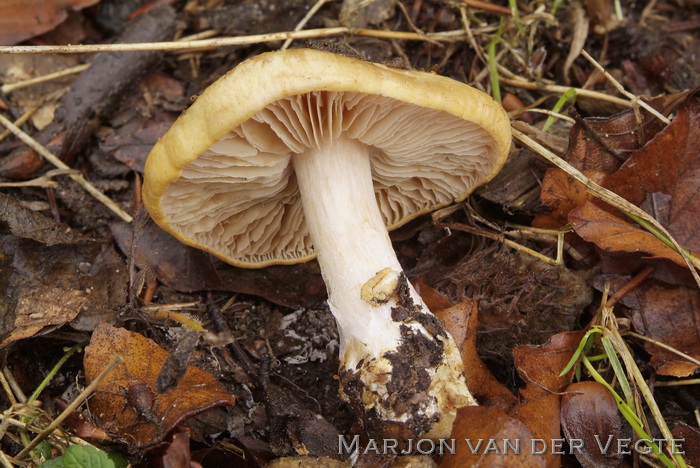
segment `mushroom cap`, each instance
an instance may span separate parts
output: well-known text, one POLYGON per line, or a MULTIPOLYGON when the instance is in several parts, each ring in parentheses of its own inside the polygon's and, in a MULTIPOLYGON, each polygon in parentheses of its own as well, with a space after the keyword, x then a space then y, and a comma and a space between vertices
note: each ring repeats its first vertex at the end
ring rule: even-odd
POLYGON ((367 147, 378 205, 388 228, 393 229, 418 216, 467 197, 475 187, 493 178, 507 158, 511 137, 509 121, 504 109, 486 94, 460 82, 431 73, 398 69, 312 49, 297 49, 263 54, 243 62, 207 88, 153 147, 144 169, 143 201, 155 222, 182 242, 208 252, 233 265, 251 268, 308 261, 315 256, 306 225, 291 161, 293 155, 318 146, 321 139, 344 136, 361 141, 367 147))

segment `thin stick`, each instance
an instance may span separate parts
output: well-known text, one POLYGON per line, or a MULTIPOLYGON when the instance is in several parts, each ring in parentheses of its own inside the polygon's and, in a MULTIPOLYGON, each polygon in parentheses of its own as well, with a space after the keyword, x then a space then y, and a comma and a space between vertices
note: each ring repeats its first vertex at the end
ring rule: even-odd
POLYGON ((12 464, 5 453, 1 451, 0 452, 0 462, 1 460, 3 466, 7 468, 13 468, 13 466, 12 464))
POLYGON ((59 71, 13 83, 2 85, 0 89, 6 95, 16 90, 37 84, 44 83, 52 80, 81 72, 87 69, 91 64, 86 63, 59 71))
MULTIPOLYGON (((0 113, 0 123, 13 133, 31 148, 52 164, 60 169, 71 170, 71 168, 33 138, 17 127, 3 115, 0 113)), ((69 176, 95 198, 101 202, 122 219, 127 222, 132 222, 133 218, 113 201, 90 183, 86 181, 82 174, 77 174, 71 173, 69 176)))
POLYGON ((630 292, 637 287, 643 282, 654 272, 654 268, 650 266, 646 266, 646 267, 618 290, 611 298, 607 300, 606 307, 612 307, 615 305, 630 292))
POLYGON ((19 403, 25 403, 28 401, 26 396, 15 379, 14 376, 7 365, 3 365, 2 372, 6 379, 9 385, 16 397, 19 403))
POLYGON ((700 384, 700 377, 695 379, 688 379, 676 381, 656 381, 654 384, 655 387, 667 387, 676 386, 695 385, 700 384))
MULTIPOLYGON (((294 31, 301 31, 308 22, 320 9, 328 0, 318 0, 297 25, 294 29, 294 31)), ((281 50, 286 50, 290 46, 294 39, 289 37, 284 43, 280 49, 281 50)))
POLYGON ((465 3, 472 8, 480 9, 505 16, 512 16, 512 12, 509 8, 484 1, 480 0, 461 0, 465 3))
POLYGON ((520 142, 533 151, 564 171, 585 186, 590 193, 614 206, 639 217, 646 221, 666 236, 672 243, 685 262, 688 268, 699 286, 700 286, 700 276, 682 248, 673 237, 657 220, 635 205, 611 191, 593 182, 578 170, 549 150, 525 134, 514 128, 513 127, 512 133, 520 142))
POLYGON ((580 53, 596 68, 617 88, 620 93, 624 95, 632 101, 632 103, 639 105, 666 124, 670 124, 670 120, 637 96, 625 90, 623 86, 611 75, 592 57, 584 50, 580 53))
MULTIPOLYGON (((28 121, 31 117, 43 104, 43 102, 30 108, 19 117, 14 123, 18 128, 28 121)), ((2 141, 13 133, 9 130, 5 130, 0 136, 0 141, 2 141)))
POLYGON ((304 39, 335 36, 348 34, 361 36, 402 40, 455 42, 463 40, 465 36, 464 30, 460 30, 422 34, 405 31, 392 31, 343 27, 335 27, 306 30, 233 37, 217 38, 193 41, 179 41, 147 43, 99 44, 77 45, 19 46, 0 46, 0 54, 19 54, 80 53, 113 52, 154 50, 187 50, 228 46, 254 44, 280 41, 288 39, 304 39))
POLYGON ((629 331, 625 333, 625 336, 631 336, 642 340, 664 349, 685 359, 689 361, 695 365, 700 366, 700 361, 685 353, 657 340, 638 334, 634 332, 629 331))
POLYGON ((536 90, 558 94, 563 94, 571 89, 576 91, 577 96, 583 96, 605 101, 629 108, 633 108, 635 104, 627 100, 600 92, 581 88, 577 88, 565 86, 549 84, 541 84, 518 79, 511 79, 503 77, 500 77, 500 81, 505 84, 525 89, 536 90))
POLYGON ((115 355, 106 368, 102 370, 89 386, 88 385, 75 400, 69 405, 65 409, 51 424, 38 435, 21 451, 17 454, 15 458, 20 459, 26 455, 38 445, 43 440, 53 432, 73 411, 77 409, 106 377, 114 368, 114 367, 125 360, 119 355, 115 355))

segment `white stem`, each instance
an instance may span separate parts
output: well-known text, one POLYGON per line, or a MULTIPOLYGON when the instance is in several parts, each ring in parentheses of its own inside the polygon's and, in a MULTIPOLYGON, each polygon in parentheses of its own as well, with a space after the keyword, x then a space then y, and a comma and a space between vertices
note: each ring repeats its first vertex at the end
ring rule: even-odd
POLYGON ((365 345, 367 351, 376 356, 390 348, 396 348, 400 339, 398 326, 391 320, 389 306, 380 307, 370 304, 361 298, 361 290, 364 284, 382 270, 388 268, 398 273, 402 271, 393 249, 388 233, 376 202, 369 160, 368 147, 360 142, 346 138, 340 138, 293 157, 293 163, 300 190, 306 220, 329 295, 329 303, 336 319, 341 337, 341 357, 348 344, 356 340, 365 345))
POLYGON ((342 137, 336 140, 323 142, 316 148, 292 157, 303 205, 306 222, 329 294, 329 305, 337 321, 341 344, 339 377, 342 395, 362 420, 366 430, 373 435, 392 434, 401 438, 412 438, 427 433, 432 437, 448 437, 458 408, 475 402, 465 385, 459 351, 442 324, 429 311, 415 291, 400 275, 402 270, 394 251, 375 198, 367 145, 342 137))

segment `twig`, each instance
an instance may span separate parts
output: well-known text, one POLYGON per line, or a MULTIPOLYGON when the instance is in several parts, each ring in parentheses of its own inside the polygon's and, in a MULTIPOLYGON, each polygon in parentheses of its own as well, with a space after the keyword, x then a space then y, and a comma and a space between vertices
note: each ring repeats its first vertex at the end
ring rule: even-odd
MULTIPOLYGON (((307 13, 297 25, 294 29, 294 31, 300 31, 308 22, 320 9, 328 0, 318 0, 309 10, 307 13)), ((281 50, 286 50, 290 46, 294 39, 289 37, 284 43, 280 49, 281 50)))
POLYGON ((16 90, 37 84, 43 83, 66 76, 79 73, 87 69, 91 65, 88 63, 87 63, 76 66, 59 71, 13 83, 2 85, 0 89, 6 95, 16 90))
POLYGON ((686 254, 683 249, 671 235, 657 220, 635 205, 611 191, 593 182, 578 170, 527 135, 514 128, 513 127, 512 132, 515 137, 527 147, 553 164, 564 171, 585 186, 590 193, 612 205, 645 220, 670 239, 679 254, 683 259, 699 287, 700 285, 700 276, 686 254))
POLYGON ((13 466, 6 454, 4 452, 0 451, 0 462, 1 460, 3 466, 7 468, 13 468, 13 466))
POLYGON ((674 381, 656 381, 654 384, 655 387, 667 387, 676 386, 695 385, 700 384, 700 377, 695 379, 689 379, 674 381))
POLYGON ((512 11, 508 8, 503 6, 480 0, 461 0, 465 3, 472 8, 480 9, 494 13, 504 16, 512 16, 512 11))
POLYGON ((81 393, 71 404, 67 406, 63 412, 45 429, 38 435, 21 451, 17 454, 15 458, 20 459, 26 455, 38 445, 43 440, 49 435, 69 416, 77 409, 106 377, 118 364, 125 361, 120 355, 115 355, 106 368, 101 371, 98 375, 81 393))
MULTIPOLYGON (((31 117, 43 104, 42 102, 28 109, 14 122, 17 127, 21 126, 28 121, 31 117)), ((9 130, 5 130, 0 136, 0 141, 2 141, 13 133, 9 130)))
MULTIPOLYGON (((70 170, 72 169, 33 138, 17 127, 3 115, 0 113, 0 123, 13 133, 37 153, 42 156, 53 165, 61 169, 70 170)), ((127 222, 132 222, 133 218, 108 197, 87 181, 82 174, 77 174, 71 173, 69 176, 95 198, 101 202, 122 219, 127 222)))
POLYGON ((0 188, 19 187, 30 187, 53 188, 57 188, 59 184, 50 178, 60 175, 75 174, 79 174, 79 171, 71 169, 67 170, 63 169, 54 169, 39 177, 33 179, 20 182, 0 182, 0 188))
POLYGON ((650 266, 647 266, 640 272, 618 290, 611 298, 607 300, 606 307, 612 307, 615 305, 630 292, 640 285, 643 282, 654 272, 654 268, 650 266))
POLYGON ((12 373, 7 365, 3 365, 2 372, 19 403, 27 403, 27 398, 26 396, 17 382, 12 373))
POLYGON ((622 94, 631 100, 633 104, 637 104, 666 124, 670 124, 670 120, 637 96, 625 90, 623 86, 611 75, 592 57, 584 50, 581 50, 581 54, 603 74, 618 90, 622 94))
POLYGON ((631 336, 653 344, 655 346, 662 348, 687 360, 695 365, 700 366, 700 361, 687 354, 668 345, 662 342, 631 331, 627 331, 624 336, 631 336))
POLYGON ((335 27, 296 31, 271 33, 245 36, 218 38, 192 41, 171 41, 144 43, 98 44, 74 45, 18 46, 0 46, 0 54, 32 54, 117 52, 155 50, 159 51, 168 50, 193 50, 205 48, 255 44, 269 42, 273 42, 290 39, 305 39, 343 35, 347 34, 361 36, 402 40, 454 42, 464 40, 466 31, 461 30, 422 34, 405 31, 393 31, 344 27, 335 27))
POLYGON ((505 84, 525 89, 536 90, 558 94, 562 94, 573 88, 578 96, 583 96, 613 103, 624 107, 631 108, 635 106, 635 104, 627 100, 600 92, 581 88, 576 88, 565 86, 549 84, 543 84, 531 82, 519 79, 511 79, 501 76, 499 80, 505 84))

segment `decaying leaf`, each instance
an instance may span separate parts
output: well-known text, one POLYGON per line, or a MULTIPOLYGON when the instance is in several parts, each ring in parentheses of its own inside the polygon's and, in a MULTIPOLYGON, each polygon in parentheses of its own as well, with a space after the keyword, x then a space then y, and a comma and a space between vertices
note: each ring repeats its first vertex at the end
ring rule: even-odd
MULTIPOLYGON (((696 359, 700 359, 700 293, 697 289, 680 286, 670 286, 655 280, 650 280, 624 298, 621 302, 634 310, 633 321, 636 330, 647 337, 669 346, 696 359)), ((692 374, 698 369, 697 365, 671 352, 646 341, 643 345, 652 356, 650 363, 654 366, 658 374, 679 377, 685 377, 692 374)))
POLYGON ((70 11, 77 11, 97 3, 99 0, 7 0, 0 3, 0 45, 11 45, 48 31, 66 19, 70 11))
MULTIPOLYGON (((137 238, 133 254, 136 265, 141 268, 148 266, 152 269, 159 281, 178 291, 187 292, 206 290, 223 290, 261 296, 270 301, 287 307, 308 307, 322 302, 326 296, 326 291, 317 262, 285 266, 273 266, 262 269, 246 269, 230 266, 197 249, 184 245, 150 221, 137 238)), ((110 226, 120 248, 126 255, 131 253, 132 227, 124 223, 115 223, 110 226)))
POLYGON ((587 381, 574 383, 566 388, 561 404, 561 418, 562 428, 566 437, 570 444, 575 444, 578 448, 572 451, 583 466, 588 468, 603 467, 617 467, 622 461, 622 456, 617 451, 617 444, 609 441, 617 441, 623 438, 621 417, 614 399, 611 394, 603 385, 596 382, 587 381))
POLYGON ((41 332, 48 332, 74 319, 86 306, 89 300, 88 294, 83 290, 54 288, 48 286, 32 288, 24 288, 18 295, 12 332, 0 342, 0 349, 15 341, 33 336, 41 332))
POLYGON ((461 352, 466 380, 473 395, 482 405, 497 406, 506 412, 517 403, 516 397, 502 384, 497 380, 484 364, 477 352, 476 340, 478 325, 478 307, 476 301, 468 300, 449 308, 437 311, 436 315, 445 322, 446 329, 453 337, 461 352))
POLYGON ((683 440, 682 449, 686 463, 690 466, 700 466, 700 431, 693 427, 683 423, 679 423, 672 431, 673 438, 683 440))
MULTIPOLYGON (((611 173, 618 169, 623 162, 627 160, 631 153, 641 148, 649 142, 664 126, 663 122, 641 107, 637 115, 631 108, 610 117, 589 117, 581 118, 577 116, 577 122, 572 128, 569 135, 568 162, 580 170, 590 170, 611 173), (641 125, 638 121, 638 115, 641 116, 641 125)), ((681 102, 688 96, 687 91, 673 95, 663 96, 651 101, 650 105, 664 115, 668 115, 676 109, 681 102)))
POLYGON ((94 330, 90 345, 86 348, 84 361, 86 380, 90 383, 117 353, 125 358, 98 387, 89 402, 90 411, 101 427, 127 443, 132 451, 156 445, 177 425, 188 418, 214 407, 234 405, 236 399, 209 373, 194 366, 189 366, 183 378, 175 389, 166 393, 157 393, 154 389, 159 372, 168 354, 153 341, 141 335, 103 323, 94 330))
MULTIPOLYGON (((592 195, 586 190, 585 186, 559 168, 549 168, 543 178, 540 196, 541 202, 552 211, 547 214, 539 214, 532 222, 533 227, 556 229, 561 227, 567 223, 570 211, 587 201, 592 199, 592 195)), ((592 171, 584 171, 585 175, 594 182, 599 183, 605 178, 606 174, 602 172, 592 171)))
POLYGON ((574 223, 574 231, 584 239, 595 244, 602 249, 608 252, 643 252, 655 257, 666 258, 684 267, 685 263, 680 255, 652 234, 601 208, 590 201, 583 204, 569 213, 569 220, 574 223))
POLYGON ((22 205, 15 197, 0 193, 0 221, 7 224, 11 233, 18 237, 31 239, 46 245, 69 244, 79 241, 82 237, 73 231, 69 226, 57 223, 53 220, 40 213, 31 210, 22 205))
POLYGON ((0 317, 0 346, 4 346, 16 340, 26 338, 43 331, 47 331, 70 322, 73 327, 82 330, 92 330, 99 320, 112 320, 119 308, 125 304, 127 279, 126 268, 123 261, 110 245, 88 241, 50 246, 43 245, 33 240, 23 239, 10 235, 0 236, 0 317))
POLYGON ((606 179, 605 185, 612 190, 636 205, 641 205, 649 194, 662 193, 669 197, 662 203, 668 204, 668 219, 665 226, 681 245, 691 250, 700 250, 700 205, 697 201, 700 194, 700 97, 689 99, 680 109, 671 123, 643 148, 634 153, 619 170, 606 179))
MULTIPOLYGON (((583 331, 560 333, 551 337, 547 344, 540 346, 521 345, 514 348, 513 353, 518 372, 527 383, 525 387, 519 391, 524 401, 514 410, 513 415, 527 426, 535 438, 550 441, 561 438, 560 429, 560 398, 558 394, 570 383, 572 373, 558 376, 568 363, 581 340, 583 331)), ((546 456, 546 466, 551 468, 560 467, 560 455, 551 450, 547 450, 546 456)))
POLYGON ((541 453, 536 453, 543 448, 535 443, 533 435, 525 424, 517 419, 509 416, 498 407, 490 407, 473 406, 460 409, 457 416, 451 438, 455 440, 455 454, 447 453, 440 465, 441 468, 486 467, 542 468, 546 466, 545 456, 541 453))

